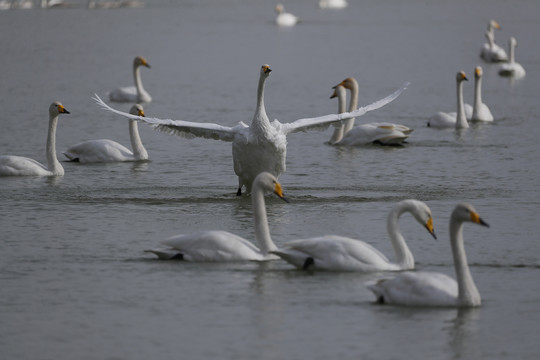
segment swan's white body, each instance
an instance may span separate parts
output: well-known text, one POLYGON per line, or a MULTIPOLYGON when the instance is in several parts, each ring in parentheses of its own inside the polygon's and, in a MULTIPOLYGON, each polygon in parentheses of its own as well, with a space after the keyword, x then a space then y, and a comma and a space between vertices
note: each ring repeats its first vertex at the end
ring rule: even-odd
POLYGON ((282 4, 277 4, 275 8, 275 12, 276 11, 278 15, 276 17, 275 21, 278 26, 283 27, 288 27, 296 25, 298 22, 298 17, 290 13, 286 12, 282 4))
POLYGON ((457 73, 456 77, 457 97, 457 113, 451 113, 439 112, 432 116, 429 120, 427 124, 428 127, 439 128, 454 128, 458 129, 469 128, 466 116, 463 99, 463 82, 468 80, 464 72, 462 71, 457 73))
MULTIPOLYGON (((354 146, 359 146, 376 143, 384 145, 397 145, 402 144, 413 130, 403 125, 390 123, 373 123, 363 124, 353 127, 355 118, 345 120, 343 124, 335 128, 329 143, 333 145, 354 146)), ((345 113, 346 101, 346 92, 345 88, 349 88, 351 92, 351 96, 349 108, 351 110, 356 108, 358 101, 358 82, 353 78, 348 78, 334 88, 334 93, 330 98, 338 97, 338 113, 345 113)))
POLYGON ((266 173, 261 173, 255 180, 253 185, 252 202, 255 231, 255 237, 258 247, 251 242, 234 234, 224 231, 202 231, 197 233, 174 236, 162 243, 168 247, 164 249, 147 250, 162 259, 178 259, 195 262, 217 262, 240 261, 264 261, 278 259, 269 252, 277 249, 270 236, 264 198, 265 193, 273 192, 281 198, 285 200, 281 186, 273 175, 266 173))
POLYGON ((518 79, 524 77, 526 73, 522 65, 515 61, 515 48, 517 45, 517 40, 512 36, 509 40, 509 52, 510 54, 508 62, 501 64, 498 71, 499 75, 504 76, 512 77, 518 79))
POLYGON ((140 67, 143 66, 150 68, 150 66, 145 58, 141 56, 136 56, 133 62, 133 74, 135 86, 122 87, 114 90, 108 93, 110 101, 119 102, 144 103, 150 103, 152 99, 149 93, 144 89, 141 78, 140 73, 140 67))
POLYGON ((507 61, 508 57, 504 49, 495 43, 495 36, 494 29, 501 29, 500 25, 494 20, 489 21, 487 30, 484 34, 488 42, 483 44, 480 54, 480 56, 484 61, 489 62, 502 62, 507 61))
MULTIPOLYGON (((84 141, 69 148, 63 153, 70 161, 85 163, 100 162, 112 162, 135 161, 148 160, 148 154, 141 141, 138 130, 138 124, 136 120, 129 119, 129 124, 130 138, 133 151, 118 143, 112 140, 104 139, 84 141)), ((134 104, 130 110, 130 114, 144 116, 144 112, 143 107, 139 104, 134 104)))
POLYGON ((489 108, 482 100, 482 83, 483 69, 479 66, 475 68, 475 90, 473 108, 472 116, 469 118, 473 121, 477 121, 492 122, 494 119, 492 114, 489 108))
POLYGON ((421 272, 405 272, 393 278, 380 279, 367 285, 370 290, 374 293, 379 303, 412 306, 472 307, 481 305, 481 298, 469 270, 463 240, 463 222, 470 221, 484 226, 488 226, 478 215, 472 206, 468 204, 459 204, 452 213, 450 221, 450 238, 457 281, 443 273, 421 272))
POLYGON ((405 88, 407 84, 392 94, 367 106, 360 108, 353 112, 340 114, 335 114, 312 118, 300 119, 290 123, 281 123, 277 120, 270 122, 265 110, 264 101, 264 84, 271 71, 269 65, 262 65, 260 73, 257 94, 257 103, 251 126, 241 122, 233 127, 229 127, 211 123, 198 123, 179 120, 165 120, 154 118, 136 116, 113 109, 107 105, 96 95, 94 99, 105 109, 120 114, 126 117, 144 122, 162 131, 189 138, 196 137, 232 142, 232 147, 234 170, 238 178, 239 187, 237 192, 240 196, 242 187, 245 186, 247 192, 251 192, 251 185, 256 176, 262 172, 269 172, 277 177, 285 171, 286 150, 288 134, 311 129, 325 129, 331 124, 353 117, 357 117, 383 106, 397 98, 405 88))
POLYGON ((324 9, 341 9, 345 8, 349 5, 348 4, 347 0, 319 0, 318 4, 319 8, 324 9))
POLYGON ((405 200, 397 203, 387 217, 387 231, 393 246, 396 258, 396 263, 390 262, 386 256, 369 244, 360 240, 335 235, 331 235, 314 238, 295 240, 286 243, 279 249, 272 252, 299 269, 308 269, 332 271, 357 271, 361 272, 384 271, 397 271, 415 268, 414 258, 398 228, 399 217, 405 212, 410 212, 420 224, 424 225, 434 237, 433 222, 430 209, 425 203, 415 200, 405 200))
POLYGON ((26 157, 6 155, 0 157, 0 176, 64 176, 64 170, 56 156, 56 130, 59 114, 70 114, 60 102, 53 102, 49 108, 49 123, 46 152, 48 167, 32 159, 26 157))

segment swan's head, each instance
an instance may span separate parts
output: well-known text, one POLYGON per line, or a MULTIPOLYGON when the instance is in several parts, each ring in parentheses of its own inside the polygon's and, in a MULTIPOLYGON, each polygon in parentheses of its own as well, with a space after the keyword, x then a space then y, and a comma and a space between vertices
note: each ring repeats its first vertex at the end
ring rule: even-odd
POLYGON ((280 3, 276 5, 275 9, 276 13, 280 14, 284 12, 284 6, 280 3))
POLYGON ((408 204, 405 206, 409 207, 410 211, 415 219, 422 225, 427 229, 434 239, 437 239, 434 229, 433 219, 431 210, 424 202, 416 200, 410 199, 412 200, 405 200, 395 206, 399 207, 403 203, 408 204))
POLYGON ((488 29, 499 29, 500 31, 501 27, 498 23, 498 22, 492 19, 488 24, 488 29))
POLYGON ((334 88, 338 86, 342 86, 346 89, 352 90, 356 88, 358 88, 358 84, 355 78, 351 77, 349 77, 345 79, 340 83, 334 87, 334 88))
POLYGON ((260 70, 261 76, 268 76, 272 70, 268 64, 265 64, 261 66, 261 72, 260 70))
POLYGON ((130 114, 139 116, 143 117, 145 116, 143 106, 139 104, 134 104, 131 108, 129 112, 130 112, 130 114))
POLYGON ((262 188, 266 192, 272 192, 284 201, 288 202, 284 195, 282 187, 275 176, 267 172, 262 172, 256 177, 253 183, 253 187, 258 187, 262 188))
POLYGON ((510 37, 509 42, 510 46, 512 47, 516 47, 517 45, 517 41, 514 37, 510 37))
POLYGON ((56 116, 60 114, 69 114, 71 113, 67 110, 65 108, 60 102, 56 101, 52 103, 49 108, 49 112, 51 116, 56 116))
POLYGON ((148 68, 150 68, 150 66, 146 59, 145 58, 141 56, 136 56, 134 60, 134 66, 136 67, 140 66, 144 66, 148 68))
POLYGON ((461 72, 458 72, 456 76, 456 80, 457 82, 468 81, 468 77, 467 79, 465 72, 463 71, 459 71, 461 72))
POLYGON ((338 85, 332 88, 334 89, 332 96, 331 94, 330 99, 337 97, 338 97, 338 99, 344 98, 346 96, 346 92, 345 87, 341 85, 338 85))
POLYGON ((483 70, 481 66, 477 66, 475 69, 475 78, 479 79, 480 78, 481 78, 483 74, 483 70))
POLYGON ((472 222, 483 226, 490 227, 479 215, 471 204, 465 203, 461 203, 456 206, 451 216, 451 221, 466 222, 472 222))

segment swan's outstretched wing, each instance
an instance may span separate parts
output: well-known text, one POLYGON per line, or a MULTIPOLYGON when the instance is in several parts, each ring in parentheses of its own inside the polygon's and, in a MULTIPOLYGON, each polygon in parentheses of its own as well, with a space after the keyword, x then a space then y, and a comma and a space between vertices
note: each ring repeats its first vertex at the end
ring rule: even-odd
POLYGON ((163 119, 148 117, 143 117, 131 114, 114 109, 109 106, 96 94, 95 94, 93 99, 104 109, 118 114, 130 119, 140 121, 152 126, 158 130, 179 136, 188 138, 199 137, 210 139, 226 141, 233 141, 235 136, 239 131, 239 129, 243 129, 246 126, 240 125, 233 127, 227 127, 212 123, 200 123, 177 120, 163 119))
POLYGON ((347 119, 359 117, 370 111, 378 109, 395 100, 410 84, 409 82, 405 82, 402 87, 390 95, 384 98, 351 112, 337 114, 333 114, 314 118, 310 118, 300 119, 290 123, 281 124, 282 131, 286 134, 313 129, 318 129, 323 130, 333 123, 347 119))

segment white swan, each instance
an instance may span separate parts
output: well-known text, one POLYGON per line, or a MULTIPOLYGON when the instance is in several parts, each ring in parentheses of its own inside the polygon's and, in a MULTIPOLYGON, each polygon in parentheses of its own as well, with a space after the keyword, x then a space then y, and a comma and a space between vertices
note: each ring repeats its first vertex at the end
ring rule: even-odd
MULTIPOLYGON (((84 163, 97 162, 111 162, 134 161, 148 160, 148 154, 142 143, 139 134, 137 121, 129 119, 129 126, 130 138, 133 152, 124 146, 114 141, 106 139, 92 140, 81 142, 67 149, 63 154, 71 161, 84 163)), ((134 104, 130 110, 130 114, 141 116, 145 116, 143 108, 140 104, 134 104)))
POLYGON ((288 134, 311 129, 325 129, 331 124, 352 117, 358 117, 368 112, 379 108, 394 100, 406 89, 407 84, 392 94, 384 98, 350 113, 334 114, 313 118, 300 119, 290 123, 281 123, 276 120, 270 122, 264 106, 264 84, 271 71, 269 65, 262 65, 260 72, 257 93, 257 103, 251 126, 241 122, 233 127, 229 127, 211 123, 198 123, 179 120, 165 120, 154 118, 136 116, 113 109, 107 105, 95 94, 95 101, 105 109, 122 115, 129 118, 142 121, 162 131, 185 137, 197 137, 232 142, 232 147, 234 170, 238 178, 238 189, 237 194, 241 195, 243 185, 249 193, 252 182, 257 175, 262 172, 269 172, 277 177, 285 171, 286 150, 288 134))
POLYGON ((150 103, 152 99, 149 93, 144 89, 140 75, 140 67, 143 66, 150 68, 150 66, 145 58, 141 56, 134 57, 133 66, 133 74, 135 86, 122 87, 114 90, 108 93, 110 101, 121 102, 144 103, 150 103))
POLYGON ((56 154, 56 131, 59 114, 70 114, 60 102, 53 102, 49 108, 49 123, 46 152, 48 167, 32 159, 26 157, 6 155, 0 157, 0 176, 63 176, 65 171, 57 159, 56 154))
POLYGON ((374 293, 379 303, 412 306, 437 306, 470 307, 481 305, 481 298, 469 270, 463 240, 463 223, 467 221, 489 227, 479 216, 471 204, 462 203, 457 206, 451 215, 450 224, 450 239, 457 281, 443 273, 425 272, 405 272, 393 278, 382 279, 367 284, 368 288, 374 293))
POLYGON ((489 62, 502 62, 507 61, 508 57, 504 49, 495 43, 495 36, 494 29, 501 29, 500 25, 494 20, 490 20, 488 23, 488 28, 484 35, 489 42, 483 44, 481 51, 480 56, 484 61, 489 62))
POLYGON ((281 27, 288 27, 296 25, 298 22, 298 17, 290 13, 285 12, 284 6, 281 4, 277 4, 275 8, 276 13, 278 14, 275 19, 276 24, 281 27))
POLYGON ((499 75, 504 76, 512 77, 518 79, 524 77, 526 73, 522 65, 515 61, 515 48, 517 45, 517 40, 512 36, 509 40, 509 52, 510 54, 508 62, 501 64, 498 71, 499 75))
POLYGON ((432 216, 429 208, 425 203, 415 200, 404 200, 395 205, 389 214, 387 220, 387 231, 393 246, 396 258, 396 263, 392 263, 379 250, 360 240, 334 235, 330 235, 314 238, 295 240, 285 243, 280 249, 270 251, 300 269, 307 269, 337 271, 359 271, 363 272, 380 271, 396 271, 415 268, 414 258, 398 228, 399 217, 406 212, 410 212, 418 222, 424 226, 435 239, 432 216))
MULTIPOLYGON (((341 126, 336 126, 330 140, 330 144, 335 145, 356 146, 376 143, 384 145, 395 145, 402 144, 413 130, 403 125, 388 123, 373 123, 363 124, 353 127, 354 123, 354 118, 345 120, 341 126)), ((358 84, 354 78, 348 78, 334 88, 334 93, 330 98, 338 97, 338 113, 345 112, 346 100, 346 93, 345 86, 349 86, 351 90, 350 109, 356 108, 358 100, 358 84)))
POLYGON ((162 243, 168 247, 164 249, 145 250, 157 255, 161 259, 177 259, 195 262, 257 261, 264 261, 278 259, 269 252, 277 249, 270 236, 265 205, 264 194, 274 192, 277 196, 286 201, 281 186, 273 175, 266 173, 261 173, 256 178, 253 184, 252 202, 255 231, 255 237, 258 247, 251 242, 234 234, 224 231, 211 230, 179 235, 170 238, 162 243))
POLYGON ((324 9, 341 9, 345 8, 349 5, 348 4, 347 0, 319 0, 318 3, 319 8, 324 9))
POLYGON ((463 82, 468 80, 466 76, 465 72, 462 71, 457 73, 456 77, 457 97, 457 113, 449 113, 439 112, 432 116, 428 121, 427 126, 437 128, 457 128, 455 129, 469 128, 465 112, 463 100, 463 82))
POLYGON ((481 121, 490 122, 494 120, 493 116, 489 108, 486 104, 482 102, 482 81, 483 71, 482 67, 478 66, 475 69, 475 90, 473 107, 473 111, 472 115, 470 119, 473 121, 481 121))

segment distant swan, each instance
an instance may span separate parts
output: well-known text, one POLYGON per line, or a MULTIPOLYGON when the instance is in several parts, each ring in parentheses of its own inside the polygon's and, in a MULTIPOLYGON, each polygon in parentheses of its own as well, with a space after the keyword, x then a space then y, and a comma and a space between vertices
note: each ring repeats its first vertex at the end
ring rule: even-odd
POLYGON ((483 44, 481 51, 480 56, 484 61, 489 62, 502 62, 507 61, 508 58, 506 53, 503 48, 502 48, 495 43, 495 36, 494 29, 501 29, 500 25, 494 20, 490 20, 488 23, 488 28, 484 35, 489 42, 483 44))
POLYGON ((515 61, 515 48, 517 45, 517 40, 512 36, 509 40, 509 52, 510 54, 509 61, 500 65, 499 70, 499 75, 512 77, 518 79, 524 77, 526 73, 522 65, 515 61))
POLYGON ((324 9, 342 9, 347 7, 348 5, 347 0, 319 0, 318 3, 319 8, 324 9))
POLYGON ((114 90, 108 93, 110 101, 119 102, 146 103, 150 103, 152 99, 149 93, 145 91, 142 82, 140 75, 140 67, 143 66, 150 68, 150 66, 145 58, 141 56, 136 56, 133 62, 133 74, 135 86, 122 87, 114 90))
POLYGON ((281 4, 277 4, 275 8, 276 13, 278 14, 275 20, 276 24, 281 27, 288 27, 296 25, 298 22, 298 17, 290 13, 285 12, 284 6, 281 4))
MULTIPOLYGON (((63 154, 71 161, 84 163, 97 162, 114 162, 147 160, 148 156, 147 152, 143 145, 139 135, 137 121, 129 119, 129 125, 130 139, 133 152, 124 146, 114 141, 106 139, 92 140, 82 142, 67 149, 63 154)), ((144 112, 143 107, 139 104, 134 104, 130 110, 130 114, 144 116, 144 112)))
POLYGON ((396 263, 391 263, 384 255, 371 245, 360 240, 334 235, 330 235, 313 238, 295 240, 285 243, 279 250, 270 251, 300 269, 307 269, 337 271, 359 271, 363 272, 380 271, 397 271, 415 268, 414 258, 398 228, 399 217, 406 212, 410 212, 418 222, 424 226, 435 239, 432 216, 429 208, 425 203, 415 200, 404 200, 394 206, 387 219, 387 231, 393 246, 396 258, 396 263))
POLYGON ((493 116, 489 108, 486 104, 482 102, 482 81, 483 71, 482 67, 478 66, 475 69, 475 90, 473 107, 473 111, 471 119, 473 121, 481 121, 490 122, 494 120, 493 116))
POLYGON ((481 305, 481 297, 470 273, 464 248, 463 231, 463 223, 467 221, 489 227, 479 216, 471 204, 462 203, 457 206, 453 212, 450 221, 450 239, 457 281, 445 274, 430 272, 405 272, 393 278, 381 279, 366 285, 375 294, 378 303, 411 306, 473 307, 481 305))
POLYGON ((63 176, 65 171, 57 159, 55 146, 56 144, 56 130, 59 114, 70 114, 60 102, 53 102, 49 108, 49 123, 46 152, 48 166, 47 167, 36 161, 26 157, 6 155, 0 157, 0 176, 63 176))
MULTIPOLYGON (((403 125, 388 123, 370 123, 358 125, 354 127, 354 118, 345 120, 343 124, 335 128, 329 143, 335 145, 356 146, 377 143, 383 145, 395 145, 402 144, 413 130, 403 125)), ((354 78, 348 78, 334 88, 334 93, 330 98, 338 97, 338 113, 345 112, 346 102, 346 95, 345 84, 351 89, 350 109, 355 109, 358 102, 358 84, 354 78)))
POLYGON ((251 242, 234 234, 224 231, 210 230, 174 236, 163 242, 168 248, 162 249, 147 250, 162 259, 177 259, 194 262, 216 262, 239 261, 264 261, 278 259, 269 252, 277 248, 270 237, 264 198, 265 193, 274 192, 277 196, 286 201, 281 186, 273 175, 266 173, 261 173, 256 178, 253 184, 252 202, 255 231, 255 237, 258 247, 251 242))
POLYGON ((232 149, 234 170, 238 178, 238 188, 237 195, 241 195, 243 185, 247 192, 251 192, 251 185, 255 177, 262 172, 269 172, 277 177, 285 171, 287 139, 288 134, 311 129, 326 129, 329 125, 351 117, 358 117, 368 112, 379 108, 394 100, 406 89, 407 84, 392 94, 384 98, 350 113, 334 114, 313 118, 300 119, 290 123, 281 123, 277 120, 270 122, 264 106, 264 84, 271 71, 269 64, 261 67, 257 91, 257 103, 251 126, 241 122, 233 128, 212 123, 200 123, 177 120, 164 120, 156 118, 140 117, 129 114, 113 109, 107 105, 96 95, 94 100, 105 109, 122 115, 126 117, 144 122, 162 131, 168 132, 178 136, 191 138, 196 137, 232 142, 232 149))
POLYGON ((463 100, 463 82, 468 80, 466 76, 465 72, 462 71, 457 73, 456 77, 457 97, 457 113, 449 113, 439 112, 431 117, 428 121, 427 126, 435 128, 457 128, 455 129, 469 128, 465 112, 463 100))

